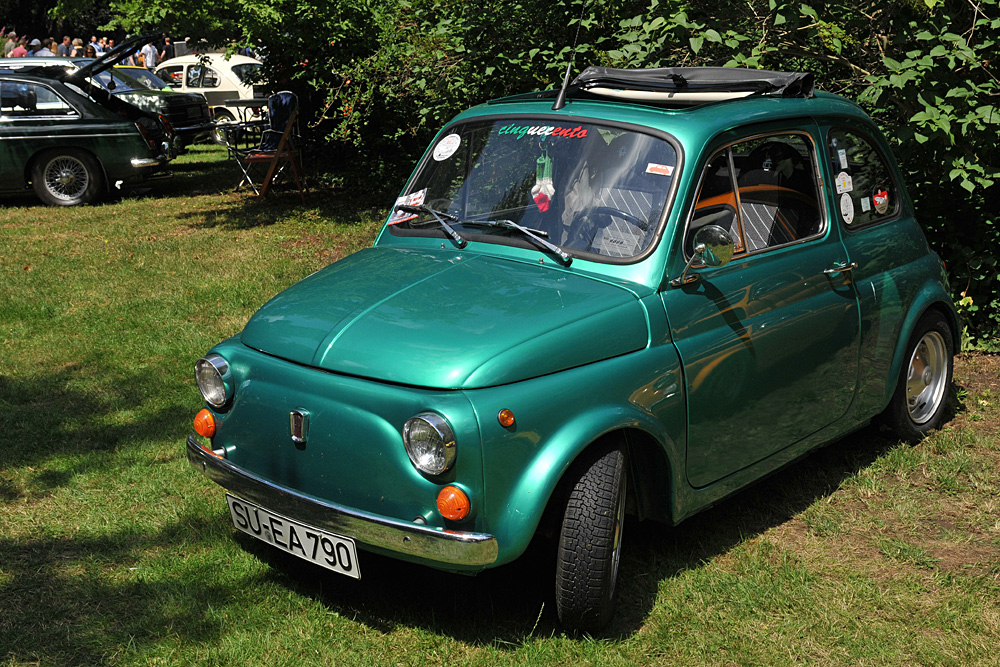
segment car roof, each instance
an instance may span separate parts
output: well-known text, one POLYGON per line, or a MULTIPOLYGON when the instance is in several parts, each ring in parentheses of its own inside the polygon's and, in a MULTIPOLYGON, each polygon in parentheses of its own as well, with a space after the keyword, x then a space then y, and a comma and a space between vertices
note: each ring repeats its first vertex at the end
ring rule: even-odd
POLYGON ((234 54, 227 60, 224 54, 217 53, 200 55, 191 54, 177 57, 166 60, 158 64, 156 68, 173 65, 183 65, 195 63, 199 61, 204 57, 208 59, 212 64, 222 61, 228 62, 229 65, 246 64, 256 64, 263 65, 261 61, 244 55, 234 54))
MULTIPOLYGON (((591 87, 572 85, 562 108, 553 109, 559 91, 553 89, 495 99, 463 112, 455 120, 495 115, 547 118, 575 124, 581 121, 633 125, 661 131, 677 138, 683 145, 700 148, 719 134, 750 125, 793 119, 809 121, 815 117, 832 116, 870 123, 870 118, 857 104, 837 95, 813 90, 812 74, 772 72, 728 68, 732 75, 720 68, 664 68, 655 70, 602 70, 590 78, 591 87), (650 73, 660 74, 664 72, 683 72, 692 84, 679 86, 683 95, 676 95, 669 84, 650 84, 650 73)), ((573 84, 588 79, 582 75, 573 84)))

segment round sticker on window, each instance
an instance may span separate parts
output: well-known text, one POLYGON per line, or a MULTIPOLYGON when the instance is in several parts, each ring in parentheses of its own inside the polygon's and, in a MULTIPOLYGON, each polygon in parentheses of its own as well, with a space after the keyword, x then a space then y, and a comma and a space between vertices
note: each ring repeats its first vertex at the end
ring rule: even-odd
POLYGON ((441 161, 450 157, 456 152, 460 145, 461 141, 460 135, 453 133, 443 138, 435 147, 433 153, 433 159, 436 161, 441 161))
POLYGON ((847 193, 843 193, 840 200, 840 206, 843 219, 847 224, 851 224, 853 222, 855 214, 855 209, 852 197, 847 193))

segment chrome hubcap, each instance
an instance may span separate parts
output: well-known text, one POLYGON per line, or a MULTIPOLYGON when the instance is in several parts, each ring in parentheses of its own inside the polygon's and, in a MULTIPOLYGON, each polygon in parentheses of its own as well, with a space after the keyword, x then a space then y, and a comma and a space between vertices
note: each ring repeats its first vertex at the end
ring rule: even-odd
POLYGON ((44 179, 46 188, 51 195, 62 200, 72 200, 81 197, 86 191, 89 185, 89 176, 86 166, 78 159, 72 156, 61 156, 49 162, 44 170, 44 179))
POLYGON ((909 361, 906 380, 906 399, 910 418, 917 424, 926 423, 935 414, 945 397, 947 376, 947 365, 946 348, 943 337, 936 331, 925 333, 916 346, 909 361))

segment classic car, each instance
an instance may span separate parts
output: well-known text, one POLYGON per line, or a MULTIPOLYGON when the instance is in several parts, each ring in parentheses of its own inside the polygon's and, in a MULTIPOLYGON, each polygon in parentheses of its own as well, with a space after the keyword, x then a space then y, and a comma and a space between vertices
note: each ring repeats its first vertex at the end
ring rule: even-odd
POLYGON ((194 365, 204 405, 186 444, 190 463, 227 490, 228 515, 236 528, 321 567, 359 578, 368 551, 470 574, 519 559, 535 535, 552 535, 555 607, 564 627, 593 632, 608 623, 614 610, 625 514, 674 525, 808 453, 877 420, 914 440, 942 423, 959 326, 942 262, 927 244, 891 149, 868 115, 848 99, 815 90, 811 74, 712 68, 633 70, 589 68, 567 88, 498 99, 460 113, 432 140, 371 247, 338 261, 271 298, 235 336, 218 344, 194 365))
MULTIPOLYGON (((183 148, 198 141, 211 139, 215 125, 206 100, 196 93, 186 93, 163 89, 154 89, 132 75, 129 69, 109 65, 118 62, 128 54, 130 46, 141 46, 143 38, 129 40, 98 59, 86 58, 38 57, 16 59, 23 64, 43 64, 51 66, 60 65, 70 72, 82 69, 92 73, 93 82, 107 90, 123 101, 155 114, 162 114, 173 130, 177 148, 183 148), (91 63, 100 63, 99 67, 93 68, 91 63)), ((0 64, 6 63, 7 59, 0 59, 0 64)), ((149 76, 156 76, 146 70, 149 76)))
POLYGON ((113 188, 119 190, 165 175, 163 169, 173 157, 172 147, 173 135, 159 116, 125 103, 91 82, 83 70, 67 72, 63 65, 21 63, 17 60, 0 60, 0 182, 3 193, 20 193, 31 187, 44 203, 52 205, 76 205, 91 202, 113 188))
POLYGON ((156 74, 162 79, 170 83, 173 90, 201 94, 207 99, 216 121, 235 121, 241 118, 241 110, 226 103, 231 100, 251 99, 255 97, 254 87, 262 65, 259 60, 238 54, 226 58, 223 54, 190 54, 163 61, 156 69, 156 74))

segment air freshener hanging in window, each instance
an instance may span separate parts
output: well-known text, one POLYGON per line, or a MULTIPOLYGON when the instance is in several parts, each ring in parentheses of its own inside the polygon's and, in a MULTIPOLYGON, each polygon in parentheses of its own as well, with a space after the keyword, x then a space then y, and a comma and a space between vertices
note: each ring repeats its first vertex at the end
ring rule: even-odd
POLYGON ((546 212, 549 208, 555 193, 552 175, 552 160, 549 156, 547 150, 547 146, 542 145, 542 155, 536 160, 536 184, 532 187, 531 194, 533 199, 540 212, 546 212))

